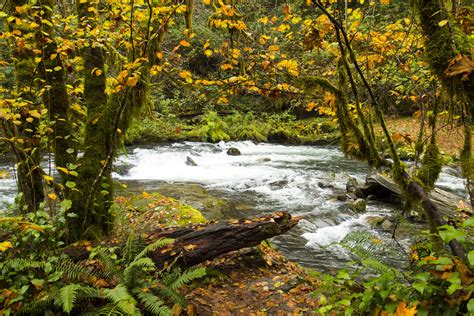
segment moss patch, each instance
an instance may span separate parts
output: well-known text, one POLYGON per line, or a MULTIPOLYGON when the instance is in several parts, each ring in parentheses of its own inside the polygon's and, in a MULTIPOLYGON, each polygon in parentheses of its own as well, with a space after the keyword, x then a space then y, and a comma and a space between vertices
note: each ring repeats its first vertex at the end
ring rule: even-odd
POLYGON ((143 193, 129 197, 122 196, 115 198, 112 210, 120 220, 117 226, 119 231, 126 230, 129 228, 145 231, 152 228, 162 226, 182 226, 192 224, 205 223, 206 219, 198 210, 188 205, 181 203, 174 199, 155 193, 150 194, 143 191, 143 193))

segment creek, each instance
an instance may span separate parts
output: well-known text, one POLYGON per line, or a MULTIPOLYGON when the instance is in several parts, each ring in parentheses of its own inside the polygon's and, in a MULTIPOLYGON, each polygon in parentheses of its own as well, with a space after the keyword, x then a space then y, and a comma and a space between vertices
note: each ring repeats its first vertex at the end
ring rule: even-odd
MULTIPOLYGON (((395 210, 394 206, 372 201, 368 201, 366 212, 359 214, 350 210, 346 202, 338 201, 336 193, 343 194, 349 177, 356 178, 361 184, 371 171, 364 162, 346 158, 337 147, 320 147, 280 145, 245 141, 241 142, 223 142, 215 144, 194 142, 152 145, 127 148, 127 154, 120 155, 116 162, 114 177, 128 187, 122 193, 152 192, 156 191, 180 199, 201 210, 207 217, 240 218, 276 211, 286 211, 302 218, 299 225, 284 235, 276 237, 272 241, 288 258, 303 265, 329 271, 341 267, 342 262, 349 260, 348 252, 334 244, 340 241, 350 232, 358 230, 369 232, 390 243, 392 238, 389 232, 373 228, 369 223, 370 218, 387 216, 395 210), (219 215, 206 213, 206 207, 220 204, 219 215), (237 148, 241 154, 236 156, 227 155, 227 150, 232 147, 237 148)), ((443 188, 461 196, 466 196, 463 181, 454 169, 445 167, 437 184, 443 188)), ((0 209, 12 202, 15 192, 15 182, 10 178, 0 179, 0 209)), ((406 236, 397 242, 406 249, 406 236)))

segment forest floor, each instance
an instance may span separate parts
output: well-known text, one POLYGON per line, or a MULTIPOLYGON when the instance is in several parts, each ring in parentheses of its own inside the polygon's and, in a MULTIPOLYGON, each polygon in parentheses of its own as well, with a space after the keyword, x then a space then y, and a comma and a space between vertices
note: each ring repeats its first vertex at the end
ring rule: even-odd
MULTIPOLYGON (((454 123, 446 118, 441 118, 438 123, 437 134, 437 143, 441 151, 447 155, 459 157, 459 154, 463 146, 464 138, 464 129, 462 125, 454 123)), ((401 140, 407 145, 414 145, 417 139, 420 128, 420 119, 415 117, 399 117, 397 118, 389 118, 387 121, 388 127, 392 134, 394 140, 401 140)), ((432 133, 428 132, 428 136, 432 133)))
POLYGON ((192 315, 223 315, 290 315, 313 314, 318 307, 318 298, 311 295, 318 283, 316 278, 309 276, 306 270, 284 258, 279 252, 263 244, 256 248, 249 248, 227 254, 206 263, 207 267, 215 272, 216 276, 207 279, 196 288, 190 290, 187 295, 188 305, 188 313, 192 315))

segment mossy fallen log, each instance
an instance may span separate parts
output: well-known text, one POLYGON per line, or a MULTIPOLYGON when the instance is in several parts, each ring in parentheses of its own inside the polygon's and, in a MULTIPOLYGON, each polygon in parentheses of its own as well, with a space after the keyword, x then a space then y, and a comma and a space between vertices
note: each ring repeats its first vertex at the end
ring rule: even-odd
MULTIPOLYGON (((285 212, 276 212, 261 217, 246 219, 232 220, 225 222, 192 225, 185 227, 161 227, 142 233, 145 243, 149 244, 161 238, 173 238, 174 242, 151 253, 150 258, 156 263, 157 267, 164 267, 173 263, 183 267, 188 267, 205 261, 235 250, 258 245, 263 240, 285 233, 298 223, 299 219, 285 212)), ((97 243, 81 242, 66 247, 64 251, 72 260, 79 261, 87 259, 91 251, 95 246, 116 247, 124 243, 122 240, 113 239, 97 243)))
MULTIPOLYGON (((365 196, 373 195, 375 199, 390 202, 400 203, 403 201, 402 196, 402 192, 400 188, 393 179, 381 174, 374 174, 367 177, 365 186, 360 189, 365 196)), ((428 197, 442 215, 446 216, 449 218, 454 218, 459 214, 455 211, 458 207, 461 201, 466 201, 463 198, 439 188, 435 188, 430 192, 428 193, 428 197)))

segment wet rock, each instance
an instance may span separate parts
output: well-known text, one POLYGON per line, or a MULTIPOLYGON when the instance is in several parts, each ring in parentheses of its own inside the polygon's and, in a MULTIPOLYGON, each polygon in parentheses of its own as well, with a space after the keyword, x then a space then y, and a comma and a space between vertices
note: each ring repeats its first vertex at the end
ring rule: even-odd
POLYGON ((338 194, 336 197, 337 200, 340 201, 344 202, 348 200, 348 198, 346 194, 338 194))
POLYGON ((347 192, 353 194, 358 198, 365 198, 365 195, 361 189, 361 187, 356 179, 352 177, 351 176, 348 180, 348 181, 346 184, 346 188, 347 192))
POLYGON ((349 204, 349 208, 353 211, 357 213, 362 213, 366 211, 366 201, 363 199, 358 199, 349 204))
POLYGON ((393 231, 394 227, 394 223, 391 221, 387 219, 385 219, 381 224, 380 226, 383 230, 388 231, 393 231))
POLYGON ((348 192, 352 192, 352 193, 356 191, 359 187, 359 183, 358 183, 357 179, 353 178, 354 177, 349 177, 348 182, 346 184, 346 191, 348 192))
POLYGON ((198 166, 197 164, 191 157, 187 156, 186 159, 185 164, 189 166, 198 166))
POLYGON ((318 187, 319 187, 323 189, 329 189, 327 188, 333 189, 335 188, 334 185, 328 183, 318 182, 318 187))
POLYGON ((157 189, 157 191, 164 195, 172 197, 183 203, 187 204, 199 210, 207 220, 217 220, 222 218, 224 214, 230 212, 232 206, 227 200, 214 196, 203 187, 197 184, 162 184, 157 189))
POLYGON ((335 131, 336 130, 335 126, 331 125, 332 124, 323 123, 319 128, 322 133, 331 133, 335 131))
POLYGON ((241 155, 241 154, 240 150, 234 147, 232 147, 227 150, 227 154, 231 156, 237 156, 241 155))
POLYGON ((281 180, 273 182, 269 184, 272 190, 278 190, 282 189, 286 186, 288 185, 288 180, 284 180, 286 179, 282 180, 281 180))
POLYGON ((385 220, 385 218, 380 216, 371 216, 367 218, 366 217, 366 222, 368 223, 371 228, 376 228, 380 227, 385 220))

